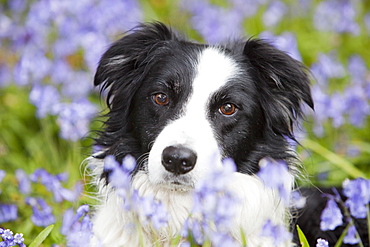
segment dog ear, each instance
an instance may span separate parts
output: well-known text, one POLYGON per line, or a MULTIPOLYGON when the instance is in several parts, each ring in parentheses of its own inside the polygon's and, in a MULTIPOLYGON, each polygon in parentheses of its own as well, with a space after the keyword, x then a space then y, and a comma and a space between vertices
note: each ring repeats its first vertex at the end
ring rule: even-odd
POLYGON ((258 90, 262 93, 260 100, 265 116, 268 127, 272 129, 275 134, 284 135, 294 139, 292 132, 293 124, 303 115, 301 105, 304 102, 313 109, 314 105, 311 95, 310 86, 310 82, 307 69, 298 61, 292 58, 284 52, 277 49, 271 45, 259 39, 250 40, 245 43, 243 52, 247 57, 251 65, 250 73, 258 90))
POLYGON ((143 24, 134 29, 128 34, 116 42, 105 52, 100 61, 94 78, 94 85, 96 86, 101 85, 101 91, 108 90, 107 101, 108 106, 111 110, 113 105, 115 104, 114 95, 119 92, 126 98, 127 103, 141 84, 141 80, 147 72, 147 66, 151 61, 149 54, 153 50, 155 50, 155 46, 164 41, 174 39, 175 37, 174 33, 162 23, 156 22, 157 23, 143 24))

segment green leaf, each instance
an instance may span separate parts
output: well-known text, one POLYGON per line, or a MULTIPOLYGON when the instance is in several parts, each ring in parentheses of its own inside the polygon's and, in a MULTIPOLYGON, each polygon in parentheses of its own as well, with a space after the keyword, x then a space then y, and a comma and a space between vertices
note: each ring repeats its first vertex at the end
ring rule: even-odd
POLYGON ((318 143, 314 141, 308 139, 304 139, 302 143, 304 147, 313 151, 320 155, 337 167, 344 171, 350 176, 354 178, 360 177, 365 178, 367 178, 366 174, 357 168, 356 168, 354 164, 327 149, 318 143))
POLYGON ((50 225, 47 227, 41 232, 40 233, 29 246, 30 247, 36 247, 40 246, 40 245, 48 236, 53 229, 54 227, 54 225, 50 225))
POLYGON ((299 239, 301 246, 302 247, 310 247, 309 243, 308 243, 307 239, 304 234, 303 232, 297 224, 296 226, 298 233, 299 239))

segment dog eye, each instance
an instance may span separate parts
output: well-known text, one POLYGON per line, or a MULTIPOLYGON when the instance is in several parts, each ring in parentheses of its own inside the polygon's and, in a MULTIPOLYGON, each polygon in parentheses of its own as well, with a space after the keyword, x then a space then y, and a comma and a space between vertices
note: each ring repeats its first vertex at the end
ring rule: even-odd
POLYGON ((158 93, 154 95, 153 94, 153 99, 156 104, 161 105, 163 106, 168 104, 169 103, 169 99, 167 95, 163 93, 158 93))
POLYGON ((227 103, 223 105, 219 108, 219 111, 221 114, 229 116, 234 114, 237 110, 237 108, 234 104, 230 103, 227 103))

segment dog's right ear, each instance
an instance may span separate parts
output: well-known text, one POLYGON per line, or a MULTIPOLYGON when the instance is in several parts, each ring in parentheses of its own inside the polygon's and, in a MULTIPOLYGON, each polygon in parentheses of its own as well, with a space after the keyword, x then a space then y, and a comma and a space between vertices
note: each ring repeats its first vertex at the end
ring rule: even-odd
POLYGON ((101 85, 101 91, 108 90, 107 101, 108 106, 111 110, 114 103, 114 97, 119 91, 124 97, 128 97, 126 102, 130 102, 130 96, 132 97, 140 85, 141 80, 147 71, 147 64, 151 62, 149 54, 164 41, 176 39, 175 35, 168 27, 161 23, 157 22, 155 23, 147 24, 143 24, 134 29, 128 34, 116 42, 105 52, 100 61, 94 78, 94 85, 96 86, 101 85))

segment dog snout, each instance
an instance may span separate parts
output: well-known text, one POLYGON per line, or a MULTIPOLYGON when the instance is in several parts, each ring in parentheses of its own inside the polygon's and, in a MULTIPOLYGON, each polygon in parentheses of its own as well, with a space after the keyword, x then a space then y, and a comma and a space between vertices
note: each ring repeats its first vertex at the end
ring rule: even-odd
POLYGON ((185 174, 191 171, 194 167, 196 163, 197 157, 196 153, 192 150, 188 148, 181 146, 169 146, 164 149, 162 155, 162 164, 165 168, 168 171, 176 175, 185 174))

